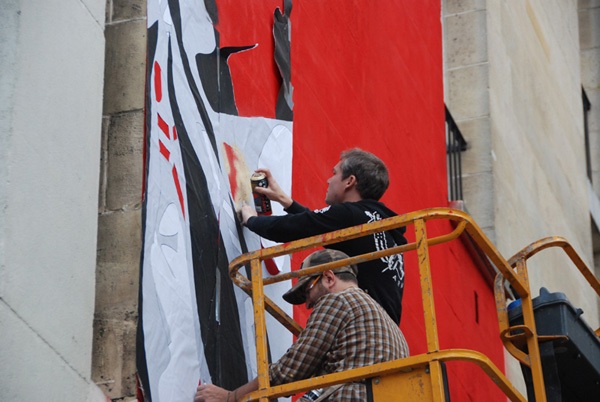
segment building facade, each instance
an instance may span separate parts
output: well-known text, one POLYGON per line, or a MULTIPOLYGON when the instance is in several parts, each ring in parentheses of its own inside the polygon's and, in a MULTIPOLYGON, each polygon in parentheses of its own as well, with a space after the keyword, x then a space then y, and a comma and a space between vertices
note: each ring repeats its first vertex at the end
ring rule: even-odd
MULTIPOLYGON (((301 184, 306 176, 325 180, 341 149, 357 145, 379 154, 390 167, 393 185, 384 201, 399 213, 448 204, 443 133, 443 103, 449 108, 469 146, 462 154, 463 205, 507 259, 532 242, 547 236, 565 236, 591 268, 599 245, 600 193, 600 2, 592 0, 545 2, 540 0, 498 1, 428 1, 417 7, 390 1, 376 9, 368 2, 356 2, 344 9, 328 5, 313 6, 297 0, 291 15, 292 80, 295 90, 293 195, 313 209, 321 205, 312 187, 301 184), (323 165, 312 169, 314 142, 322 144, 316 152, 323 165), (591 106, 587 111, 582 95, 583 88, 591 106)), ((0 228, 0 359, 3 374, 0 387, 1 400, 87 400, 132 400, 136 393, 135 340, 137 322, 140 258, 142 251, 142 213, 147 24, 147 0, 71 0, 67 2, 11 0, 2 5, 0 29, 8 40, 0 47, 2 67, 0 117, 6 134, 0 135, 0 228)), ((497 348, 497 331, 478 344, 476 339, 460 340, 453 326, 471 325, 476 293, 485 317, 492 313, 485 283, 472 269, 468 283, 451 282, 460 272, 456 266, 470 258, 459 245, 431 257, 439 265, 436 301, 463 304, 465 313, 442 323, 442 344, 497 348)), ((534 295, 540 286, 566 293, 594 329, 599 324, 598 299, 560 251, 548 251, 532 260, 530 271, 534 295)), ((264 31, 257 38, 268 40, 273 9, 284 4, 274 0, 266 17, 254 10, 237 10, 232 1, 218 1, 222 39, 237 40, 233 20, 246 17, 264 31)), ((240 89, 240 113, 262 113, 262 107, 274 100, 275 65, 265 73, 274 84, 265 90, 266 102, 252 102, 253 88, 240 89)), ((423 349, 418 309, 405 309, 402 326, 414 323, 417 330, 407 335, 413 355, 423 349)), ((449 385, 460 395, 469 394, 469 384, 459 366, 449 385)), ((518 384, 522 375, 512 359, 505 357, 508 376, 518 384)), ((252 77, 259 73, 252 66, 232 64, 232 69, 252 77)), ((404 305, 418 305, 418 293, 407 293, 404 305)), ((406 286, 416 284, 415 273, 406 286)), ((407 270, 414 261, 407 255, 407 270)))

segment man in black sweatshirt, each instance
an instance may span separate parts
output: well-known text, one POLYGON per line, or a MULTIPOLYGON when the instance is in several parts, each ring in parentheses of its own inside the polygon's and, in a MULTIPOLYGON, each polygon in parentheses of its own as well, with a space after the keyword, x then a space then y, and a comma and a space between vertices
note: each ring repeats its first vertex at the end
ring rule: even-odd
MULTIPOLYGON (((325 201, 329 206, 323 209, 312 211, 301 205, 283 192, 267 168, 256 170, 265 174, 269 184, 268 188, 257 187, 256 191, 265 194, 268 198, 281 204, 288 215, 280 216, 258 216, 252 206, 244 205, 240 211, 245 226, 262 237, 279 242, 287 242, 362 224, 368 223, 398 215, 378 200, 383 196, 389 184, 388 172, 384 163, 374 155, 368 152, 356 148, 342 152, 340 160, 333 169, 333 176, 327 180, 328 188, 325 201)), ((358 285, 383 307, 397 325, 400 322, 404 281, 403 255, 390 256, 358 264, 358 285)), ((371 235, 329 245, 326 247, 339 250, 351 256, 382 250, 407 243, 404 236, 405 228, 400 228, 395 230, 371 235)))

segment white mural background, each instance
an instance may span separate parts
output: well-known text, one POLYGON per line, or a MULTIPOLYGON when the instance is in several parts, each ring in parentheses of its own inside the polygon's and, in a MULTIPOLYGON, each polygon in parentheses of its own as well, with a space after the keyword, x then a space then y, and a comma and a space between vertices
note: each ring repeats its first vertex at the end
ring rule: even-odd
MULTIPOLYGON (((213 110, 200 76, 196 55, 214 53, 218 45, 214 27, 204 1, 183 0, 179 1, 148 0, 148 27, 156 34, 155 51, 147 57, 149 68, 147 102, 147 171, 141 292, 141 326, 139 331, 144 350, 143 357, 138 356, 138 371, 147 371, 147 384, 142 383, 147 398, 156 401, 191 401, 198 383, 219 383, 211 373, 211 367, 205 356, 201 320, 197 304, 202 292, 211 292, 211 318, 217 327, 221 326, 222 292, 229 278, 218 274, 219 266, 193 266, 194 253, 199 251, 192 235, 191 208, 196 207, 190 201, 191 175, 203 175, 207 188, 194 190, 208 192, 218 231, 203 233, 202 248, 216 247, 225 251, 227 263, 245 251, 272 245, 246 229, 242 232, 236 219, 236 209, 242 201, 251 202, 249 179, 251 172, 258 167, 270 168, 283 189, 291 194, 292 142, 292 122, 260 117, 242 117, 213 110), (197 269, 216 272, 214 287, 204 288, 194 278, 197 269), (186 169, 185 159, 196 158, 201 165, 186 169), (182 142, 182 133, 189 139, 190 147, 182 142), (176 30, 179 19, 181 29, 176 30)), ((256 375, 255 341, 251 298, 233 285, 234 300, 239 318, 239 326, 248 381, 256 375)), ((272 359, 276 360, 292 342, 291 334, 268 316, 269 345, 272 359)), ((285 282, 266 287, 265 293, 291 315, 291 306, 282 301, 281 294, 291 286, 285 282)), ((290 270, 289 258, 279 258, 276 262, 278 269, 283 272, 290 270)), ((219 371, 226 374, 240 365, 240 361, 217 363, 232 366, 231 370, 220 366, 219 371)), ((273 204, 275 214, 283 213, 279 205, 273 204)), ((219 344, 217 339, 217 348, 228 348, 228 344, 219 344)))

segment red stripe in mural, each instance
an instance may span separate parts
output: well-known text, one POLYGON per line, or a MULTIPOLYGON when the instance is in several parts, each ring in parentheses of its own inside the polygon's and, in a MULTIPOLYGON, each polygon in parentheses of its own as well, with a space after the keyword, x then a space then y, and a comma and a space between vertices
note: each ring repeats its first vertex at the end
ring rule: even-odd
MULTIPOLYGON (((274 275, 276 275, 280 273, 280 271, 275 262, 273 259, 267 259, 265 260, 264 261, 265 267, 269 273, 269 274, 274 275)), ((261 249, 264 249, 264 246, 261 246, 261 249)))
POLYGON ((157 102, 160 102, 162 98, 161 70, 160 66, 157 61, 154 64, 154 80, 155 94, 157 102))
POLYGON ((159 127, 167 137, 168 138, 170 139, 169 128, 168 124, 164 121, 160 115, 161 114, 157 114, 158 118, 158 125, 159 127))
POLYGON ((177 127, 173 126, 173 139, 176 140, 177 140, 177 135, 176 128, 177 127))
POLYGON ((185 220, 185 210, 184 206, 183 197, 179 180, 176 167, 174 165, 172 171, 172 172, 177 191, 181 207, 182 213, 185 220))
POLYGON ((229 164, 229 169, 228 176, 230 184, 231 192, 232 196, 235 201, 237 193, 237 165, 236 163, 238 159, 232 147, 228 143, 223 143, 226 154, 227 160, 229 164))
POLYGON ((166 147, 163 142, 159 140, 160 151, 161 153, 165 158, 165 159, 169 160, 170 154, 169 150, 166 147))

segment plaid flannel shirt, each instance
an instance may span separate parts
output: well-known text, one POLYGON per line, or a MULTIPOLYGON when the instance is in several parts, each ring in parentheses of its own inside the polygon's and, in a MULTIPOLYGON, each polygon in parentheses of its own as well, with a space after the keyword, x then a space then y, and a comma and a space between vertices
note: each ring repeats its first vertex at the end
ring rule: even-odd
MULTIPOLYGON (((305 328, 294 343, 279 361, 270 365, 270 377, 271 385, 278 385, 320 375, 328 374, 388 361, 409 356, 409 349, 402 333, 382 307, 363 291, 358 288, 350 288, 342 292, 327 294, 319 299, 315 305, 305 328)), ((366 386, 362 383, 348 383, 337 390, 326 400, 331 401, 359 401, 366 400, 366 386)))

